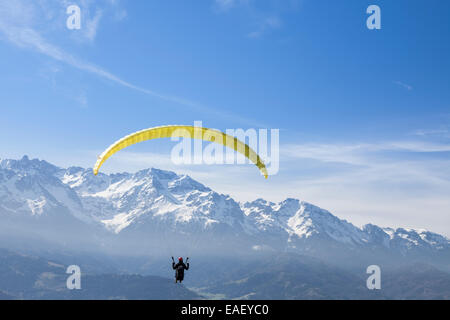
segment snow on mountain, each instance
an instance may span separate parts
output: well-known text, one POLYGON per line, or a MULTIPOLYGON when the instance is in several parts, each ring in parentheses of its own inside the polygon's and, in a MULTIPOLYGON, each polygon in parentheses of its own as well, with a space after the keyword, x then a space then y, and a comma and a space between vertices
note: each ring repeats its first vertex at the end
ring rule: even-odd
POLYGON ((57 178, 56 174, 60 169, 44 161, 32 160, 25 156, 20 160, 4 160, 0 162, 0 209, 8 213, 19 214, 44 215, 52 210, 63 207, 67 209, 75 216, 79 219, 84 219, 82 204, 76 192, 57 178))
POLYGON ((417 247, 438 249, 437 250, 443 249, 449 246, 449 240, 445 237, 438 234, 421 229, 417 230, 409 228, 399 228, 395 230, 390 228, 385 228, 384 231, 389 235, 390 239, 391 246, 394 246, 406 248, 417 247))
POLYGON ((267 242, 278 240, 288 247, 299 241, 313 241, 317 239, 352 247, 367 247, 394 248, 404 252, 418 247, 428 250, 441 250, 450 248, 450 240, 437 234, 423 230, 381 228, 371 224, 359 228, 344 220, 338 218, 327 211, 306 202, 295 199, 287 199, 279 203, 275 203, 260 199, 251 202, 239 203, 233 200, 230 196, 217 193, 186 175, 179 175, 173 172, 155 169, 142 170, 136 173, 101 174, 94 176, 91 169, 72 167, 65 169, 59 168, 44 161, 32 160, 25 156, 20 160, 4 160, 0 162, 0 220, 2 214, 17 215, 28 215, 35 218, 62 208, 66 209, 78 220, 119 235, 125 230, 131 232, 137 228, 167 228, 173 231, 179 230, 185 233, 194 234, 202 230, 210 230, 219 236, 221 232, 227 232, 236 237, 255 237, 255 243, 260 244, 263 238, 267 242))
POLYGON ((93 175, 91 170, 85 170, 78 168, 70 168, 61 175, 61 180, 76 191, 81 199, 88 215, 93 219, 103 224, 107 228, 117 233, 134 224, 139 224, 142 220, 155 219, 163 220, 170 227, 195 223, 200 224, 202 228, 207 228, 214 224, 223 223, 233 227, 240 225, 244 218, 238 204, 228 196, 220 195, 189 177, 185 175, 178 175, 172 172, 155 169, 142 170, 134 174, 125 173, 121 174, 107 175, 100 174, 98 179, 93 175))
POLYGON ((275 232, 284 231, 288 233, 290 241, 293 237, 302 238, 308 238, 317 235, 326 236, 339 242, 350 244, 361 244, 367 242, 366 236, 363 230, 358 228, 344 220, 339 219, 327 211, 303 201, 295 199, 287 199, 279 203, 268 202, 262 199, 259 199, 253 202, 248 202, 241 205, 246 215, 251 219, 258 230, 266 232, 275 232))

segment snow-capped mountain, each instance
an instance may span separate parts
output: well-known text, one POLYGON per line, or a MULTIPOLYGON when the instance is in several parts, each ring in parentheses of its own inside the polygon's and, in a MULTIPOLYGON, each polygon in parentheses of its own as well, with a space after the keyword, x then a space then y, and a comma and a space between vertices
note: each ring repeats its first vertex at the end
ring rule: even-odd
POLYGON ((322 252, 322 256, 344 249, 350 252, 361 250, 376 252, 394 252, 399 255, 448 253, 450 249, 450 240, 443 236, 424 230, 382 228, 370 224, 360 228, 333 215, 329 212, 306 202, 295 199, 287 199, 279 203, 273 203, 261 199, 240 204, 227 195, 220 194, 187 176, 156 169, 143 170, 136 173, 102 174, 94 176, 91 169, 73 167, 66 169, 57 167, 45 161, 24 157, 20 160, 4 160, 0 162, 0 216, 3 226, 0 231, 4 232, 25 221, 29 229, 33 229, 33 224, 43 221, 53 229, 59 229, 65 223, 64 232, 70 232, 70 227, 77 223, 78 229, 73 233, 94 232, 97 245, 105 246, 110 240, 117 246, 118 241, 133 241, 156 247, 172 239, 190 246, 194 245, 205 248, 220 245, 237 246, 241 249, 252 250, 260 249, 308 252, 322 252))

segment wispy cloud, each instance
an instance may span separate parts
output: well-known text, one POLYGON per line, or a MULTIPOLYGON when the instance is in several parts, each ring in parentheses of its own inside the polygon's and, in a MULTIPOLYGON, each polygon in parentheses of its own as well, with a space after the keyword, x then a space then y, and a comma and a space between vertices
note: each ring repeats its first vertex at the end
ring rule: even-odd
MULTIPOLYGON (((450 152, 450 145, 416 142, 390 142, 377 144, 367 143, 341 145, 329 144, 311 144, 307 145, 293 144, 280 145, 281 170, 278 176, 272 176, 271 179, 283 179, 284 172, 289 172, 289 181, 299 181, 307 185, 321 185, 327 183, 339 185, 345 180, 345 184, 362 184, 375 181, 381 181, 393 183, 407 183, 417 178, 424 183, 433 183, 442 182, 450 187, 450 168, 437 170, 444 162, 448 164, 450 159, 439 157, 433 158, 432 156, 450 152), (417 155, 427 153, 431 157, 425 158, 417 155), (344 163, 345 167, 333 165, 344 163), (401 152, 400 156, 394 152, 401 152)), ((162 166, 172 170, 176 169, 184 171, 187 169, 198 174, 204 171, 209 174, 213 171, 223 171, 228 176, 233 169, 240 176, 243 166, 217 165, 203 165, 183 166, 172 164, 170 160, 170 151, 157 154, 147 153, 132 153, 124 151, 114 161, 132 164, 134 169, 142 169, 149 165, 162 166)), ((281 194, 286 194, 285 189, 291 188, 287 185, 279 190, 281 194)), ((254 179, 259 179, 260 175, 254 175, 254 179)), ((250 168, 250 174, 255 174, 250 168)), ((253 183, 253 179, 248 180, 253 183)))
POLYGON ((424 227, 450 235, 450 229, 443 226, 450 222, 448 212, 450 201, 447 195, 450 191, 450 145, 446 143, 438 143, 431 141, 411 141, 393 141, 373 143, 287 145, 281 147, 282 171, 291 172, 297 167, 297 175, 290 174, 290 178, 279 187, 292 196, 300 195, 306 200, 320 205, 359 224, 371 222, 383 225, 424 227))
MULTIPOLYGON (((127 88, 167 101, 188 107, 194 110, 216 115, 239 122, 256 126, 262 125, 236 115, 218 110, 187 99, 172 95, 164 94, 145 88, 139 86, 127 81, 112 73, 92 63, 84 61, 73 55, 67 52, 60 47, 48 41, 37 29, 35 21, 39 19, 36 7, 26 5, 26 3, 20 0, 14 1, 0 2, 0 34, 4 35, 8 41, 19 47, 34 50, 53 59, 71 66, 78 69, 108 80, 127 88)), ((92 40, 95 38, 99 22, 103 12, 99 9, 93 19, 88 23, 87 32, 87 37, 92 40)), ((88 5, 91 1, 86 0, 81 3, 88 5)), ((68 2, 64 0, 59 4, 68 2)), ((115 1, 107 0, 110 2, 115 3, 115 1)), ((48 4, 45 0, 42 3, 48 4)))
POLYGON ((420 129, 413 132, 413 134, 422 137, 441 137, 446 138, 450 137, 450 132, 449 128, 441 128, 437 129, 420 129))
POLYGON ((102 17, 102 12, 101 10, 97 10, 95 15, 92 19, 87 21, 86 24, 86 37, 91 41, 93 41, 95 39, 100 20, 102 17))
POLYGON ((250 0, 214 0, 215 6, 219 11, 227 11, 233 8, 244 5, 248 5, 250 2, 250 0))
POLYGON ((450 145, 432 142, 416 141, 389 141, 391 142, 377 143, 341 144, 295 144, 285 145, 281 150, 283 156, 292 159, 312 159, 325 162, 339 162, 354 165, 361 165, 373 163, 368 158, 372 156, 395 152, 424 153, 433 153, 450 152, 450 145))
POLYGON ((260 38, 270 31, 281 28, 282 24, 282 20, 281 16, 284 12, 298 9, 297 1, 287 1, 274 6, 267 3, 262 6, 256 6, 254 1, 246 0, 215 0, 215 7, 218 8, 217 12, 222 13, 227 13, 234 9, 241 9, 246 11, 248 21, 246 21, 253 30, 245 34, 249 38, 260 38))
POLYGON ((251 38, 258 38, 270 30, 275 29, 277 29, 281 27, 281 20, 277 17, 269 17, 257 23, 259 24, 258 25, 257 30, 250 32, 247 36, 251 38))
POLYGON ((236 1, 234 0, 215 0, 216 5, 221 9, 224 10, 228 10, 234 6, 236 1))
MULTIPOLYGON (((124 80, 102 68, 88 62, 83 61, 65 51, 59 47, 49 42, 37 31, 30 25, 35 16, 27 9, 25 10, 20 0, 9 5, 2 5, 0 12, 0 32, 3 33, 10 42, 20 47, 34 50, 56 60, 67 64, 78 69, 89 72, 98 76, 109 80, 121 85, 141 92, 150 95, 166 100, 190 106, 197 106, 196 103, 177 97, 168 95, 164 95, 148 89, 142 88, 124 80), (5 18, 12 15, 23 23, 14 23, 5 18)), ((99 10, 97 16, 88 28, 89 37, 93 39, 95 35, 101 14, 99 10)))
POLYGON ((413 89, 413 87, 412 86, 407 84, 400 81, 394 81, 394 85, 395 84, 409 91, 412 91, 413 89))
POLYGON ((87 95, 85 91, 83 91, 76 97, 76 101, 83 107, 87 107, 88 105, 88 99, 87 95))

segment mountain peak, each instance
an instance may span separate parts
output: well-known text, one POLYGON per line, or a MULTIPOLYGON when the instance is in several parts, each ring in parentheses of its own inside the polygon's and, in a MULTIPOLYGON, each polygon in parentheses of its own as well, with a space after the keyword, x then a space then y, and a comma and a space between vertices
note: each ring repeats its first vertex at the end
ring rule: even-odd
POLYGON ((175 179, 179 177, 176 173, 171 171, 154 168, 151 168, 150 170, 150 174, 164 180, 170 180, 175 179))
POLYGON ((19 160, 5 159, 0 162, 0 169, 6 169, 18 172, 22 172, 29 173, 31 170, 37 173, 48 174, 53 174, 57 172, 57 171, 61 169, 49 163, 44 160, 34 159, 30 159, 26 154, 19 160))

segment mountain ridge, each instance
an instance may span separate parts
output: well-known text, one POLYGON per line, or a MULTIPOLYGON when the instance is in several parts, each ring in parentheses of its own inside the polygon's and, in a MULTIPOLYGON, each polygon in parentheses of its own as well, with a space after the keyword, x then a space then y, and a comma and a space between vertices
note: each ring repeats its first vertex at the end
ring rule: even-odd
POLYGON ((198 241, 204 246, 211 245, 211 235, 220 242, 239 245, 256 250, 299 251, 303 253, 321 251, 326 247, 330 249, 323 252, 323 256, 337 247, 349 250, 377 250, 384 253, 394 250, 396 255, 426 255, 445 252, 445 262, 450 251, 450 240, 444 236, 426 230, 402 228, 383 228, 369 223, 360 228, 335 216, 326 210, 299 199, 288 198, 283 201, 276 203, 261 199, 245 202, 237 202, 231 196, 218 193, 186 175, 154 168, 142 170, 135 173, 100 174, 94 177, 91 170, 78 167, 60 168, 43 160, 24 158, 17 160, 8 159, 0 161, 0 214, 25 219, 30 218, 37 220, 62 211, 99 232, 99 234, 108 233, 107 237, 131 238, 135 235, 149 237, 147 241, 154 241, 153 248, 162 240, 156 236, 165 233, 163 238, 172 238, 184 242, 189 237, 204 237, 198 241))

